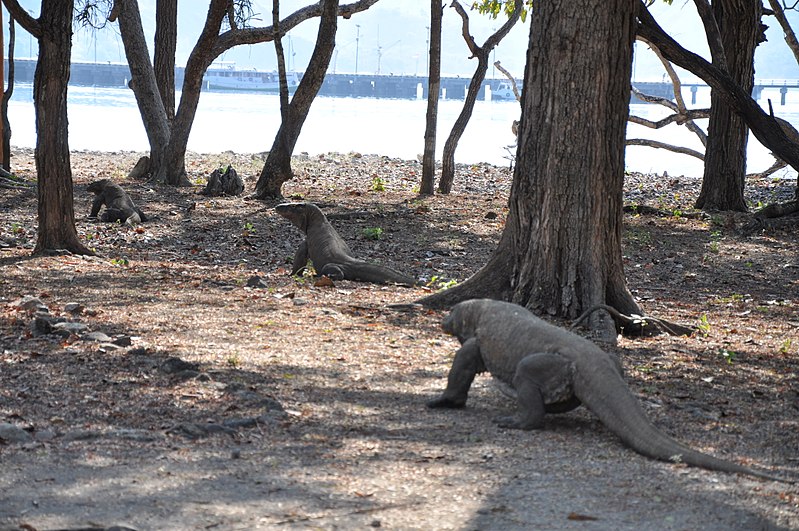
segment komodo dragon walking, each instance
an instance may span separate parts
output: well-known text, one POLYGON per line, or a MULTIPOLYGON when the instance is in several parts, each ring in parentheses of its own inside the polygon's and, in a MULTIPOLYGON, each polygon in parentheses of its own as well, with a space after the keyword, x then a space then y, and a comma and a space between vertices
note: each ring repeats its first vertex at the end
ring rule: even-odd
POLYGON ((291 275, 297 274, 304 269, 309 258, 312 262, 317 273, 328 277, 333 280, 352 280, 383 284, 392 283, 409 286, 415 285, 416 281, 410 277, 386 267, 370 263, 354 258, 347 244, 338 234, 318 207, 311 203, 283 203, 274 207, 277 213, 288 220, 305 234, 306 238, 297 249, 293 261, 291 275))
POLYGON ((517 415, 496 419, 501 427, 530 430, 542 427, 544 414, 567 412, 583 404, 600 418, 602 423, 636 452, 654 459, 682 463, 711 470, 744 474, 776 481, 793 482, 696 451, 670 438, 651 423, 623 379, 621 366, 617 356, 606 353, 589 340, 545 322, 523 307, 509 303, 486 299, 474 299, 457 304, 443 322, 444 331, 457 337, 462 346, 456 353, 449 375, 446 389, 440 397, 426 403, 429 408, 460 408, 465 406, 469 389, 476 374, 487 371, 501 383, 511 385, 518 401, 517 415))

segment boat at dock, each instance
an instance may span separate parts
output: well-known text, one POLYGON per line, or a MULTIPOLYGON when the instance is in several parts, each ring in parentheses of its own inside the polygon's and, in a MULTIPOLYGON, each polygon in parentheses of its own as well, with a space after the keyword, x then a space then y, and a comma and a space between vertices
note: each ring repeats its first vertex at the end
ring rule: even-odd
MULTIPOLYGON (((203 79, 203 87, 209 90, 217 90, 224 91, 229 90, 236 91, 279 92, 279 76, 277 71, 263 71, 255 69, 238 69, 232 64, 219 66, 213 66, 208 69, 203 79)), ((289 93, 293 93, 299 84, 299 75, 295 72, 286 72, 289 93)))

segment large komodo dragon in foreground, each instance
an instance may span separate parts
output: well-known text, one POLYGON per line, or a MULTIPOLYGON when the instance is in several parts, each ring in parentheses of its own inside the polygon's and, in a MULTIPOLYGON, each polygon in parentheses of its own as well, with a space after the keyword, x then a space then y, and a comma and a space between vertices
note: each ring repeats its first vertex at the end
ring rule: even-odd
POLYGON ((542 427, 544 414, 567 412, 583 404, 600 418, 602 423, 639 454, 659 460, 677 462, 713 470, 744 474, 777 481, 793 482, 696 451, 670 438, 651 423, 623 379, 621 366, 618 358, 603 351, 589 340, 545 322, 523 307, 509 303, 485 299, 476 299, 457 304, 442 324, 444 331, 457 337, 462 345, 455 355, 444 394, 426 404, 432 408, 464 408, 470 387, 476 374, 487 371, 502 383, 511 385, 518 401, 517 415, 496 419, 500 426, 519 429, 536 429, 542 427))
POLYGON ((324 275, 333 280, 352 280, 376 283, 393 283, 410 286, 416 283, 414 279, 384 266, 368 263, 354 258, 347 244, 338 234, 318 207, 311 203, 283 203, 274 207, 277 213, 288 220, 307 236, 298 248, 294 256, 291 275, 302 272, 310 258, 318 275, 324 275))

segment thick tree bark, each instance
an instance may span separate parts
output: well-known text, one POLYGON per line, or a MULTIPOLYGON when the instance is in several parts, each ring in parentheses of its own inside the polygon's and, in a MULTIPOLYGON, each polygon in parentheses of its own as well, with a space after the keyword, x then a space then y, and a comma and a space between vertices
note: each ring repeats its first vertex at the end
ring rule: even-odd
POLYGON ((434 194, 435 172, 436 167, 435 158, 438 103, 440 91, 441 36, 443 12, 443 7, 440 0, 431 0, 431 17, 429 51, 428 93, 422 167, 422 177, 420 185, 420 193, 424 195, 430 195, 434 194))
POLYGON ((115 7, 118 18, 120 32, 131 75, 131 84, 144 125, 150 147, 150 178, 159 182, 165 182, 164 171, 164 154, 170 138, 169 122, 157 82, 155 72, 150 57, 142 25, 138 0, 126 0, 116 3, 115 7))
POLYGON ((463 22, 462 29, 463 36, 474 58, 478 59, 478 65, 471 79, 464 105, 445 143, 442 156, 442 170, 438 189, 440 193, 447 194, 451 192, 455 174, 455 151, 460 140, 471 117, 475 103, 487 71, 490 53, 508 33, 519 19, 523 2, 519 0, 515 1, 513 13, 500 29, 490 36, 482 46, 477 46, 470 33, 468 16, 463 8, 457 1, 453 0, 451 7, 455 8, 463 22))
MULTIPOLYGON (((708 126, 708 140, 704 162, 704 173, 701 190, 695 205, 698 209, 742 211, 747 210, 744 194, 746 167, 746 151, 749 131, 745 121, 727 102, 718 89, 712 89, 710 118, 708 126)), ((712 11, 719 28, 726 61, 727 72, 746 94, 751 94, 754 83, 754 55, 760 32, 761 3, 749 0, 718 0, 713 2, 712 11)))
POLYGON ((73 196, 73 188, 68 141, 67 102, 67 87, 70 74, 70 62, 73 12, 74 4, 72 0, 52 0, 43 2, 39 19, 26 18, 27 23, 35 22, 28 30, 37 37, 39 45, 39 56, 34 76, 33 94, 36 120, 37 139, 35 152, 38 186, 38 235, 33 254, 43 254, 66 251, 79 254, 94 254, 79 241, 75 226, 73 196))
POLYGON ((156 28, 154 46, 154 67, 157 85, 167 117, 170 122, 174 119, 175 113, 175 58, 177 39, 177 0, 156 0, 156 28))
POLYGON ((280 198, 282 185, 293 177, 291 167, 291 156, 305 120, 312 104, 321 87, 333 53, 337 28, 338 0, 322 0, 322 12, 316 44, 308 66, 286 110, 278 132, 256 185, 255 197, 259 199, 280 198))
MULTIPOLYGON (((438 307, 477 296, 510 300, 542 313, 572 318, 596 304, 605 303, 626 314, 641 314, 625 283, 621 253, 622 197, 625 128, 628 115, 636 1, 632 0, 555 0, 539 3, 532 21, 523 95, 519 144, 506 226, 496 252, 486 266, 467 282, 421 301, 438 307)), ((616 337, 612 320, 601 312, 595 312, 590 325, 608 337, 616 337)))

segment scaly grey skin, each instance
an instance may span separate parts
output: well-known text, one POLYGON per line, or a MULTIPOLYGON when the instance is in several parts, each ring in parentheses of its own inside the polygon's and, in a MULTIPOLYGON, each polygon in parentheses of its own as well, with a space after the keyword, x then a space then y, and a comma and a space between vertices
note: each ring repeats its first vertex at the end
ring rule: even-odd
POLYGON ((465 406, 469 389, 476 374, 487 371, 502 383, 512 386, 516 393, 518 408, 517 415, 496 419, 501 427, 530 430, 541 428, 545 413, 559 413, 569 411, 583 404, 600 418, 602 423, 631 448, 642 455, 663 461, 678 462, 711 470, 743 474, 776 481, 795 482, 755 470, 696 451, 670 438, 651 423, 624 381, 618 358, 603 351, 589 340, 543 321, 521 306, 488 299, 474 299, 457 304, 443 322, 444 331, 457 337, 462 345, 456 354, 449 375, 446 389, 440 397, 427 403, 429 408, 459 408, 465 406))
POLYGON ((135 204, 121 187, 107 178, 92 182, 87 186, 87 190, 94 193, 96 196, 93 201, 89 217, 93 218, 97 217, 101 207, 105 204, 106 210, 101 217, 101 221, 110 222, 120 222, 134 225, 148 220, 144 214, 135 204))
POLYGON ((294 257, 291 275, 302 272, 310 258, 318 275, 326 275, 333 280, 352 280, 376 283, 392 283, 409 286, 415 285, 417 280, 386 267, 365 262, 354 258, 347 244, 338 234, 318 207, 311 203, 283 203, 274 207, 277 213, 288 220, 306 235, 306 239, 299 246, 294 257))

